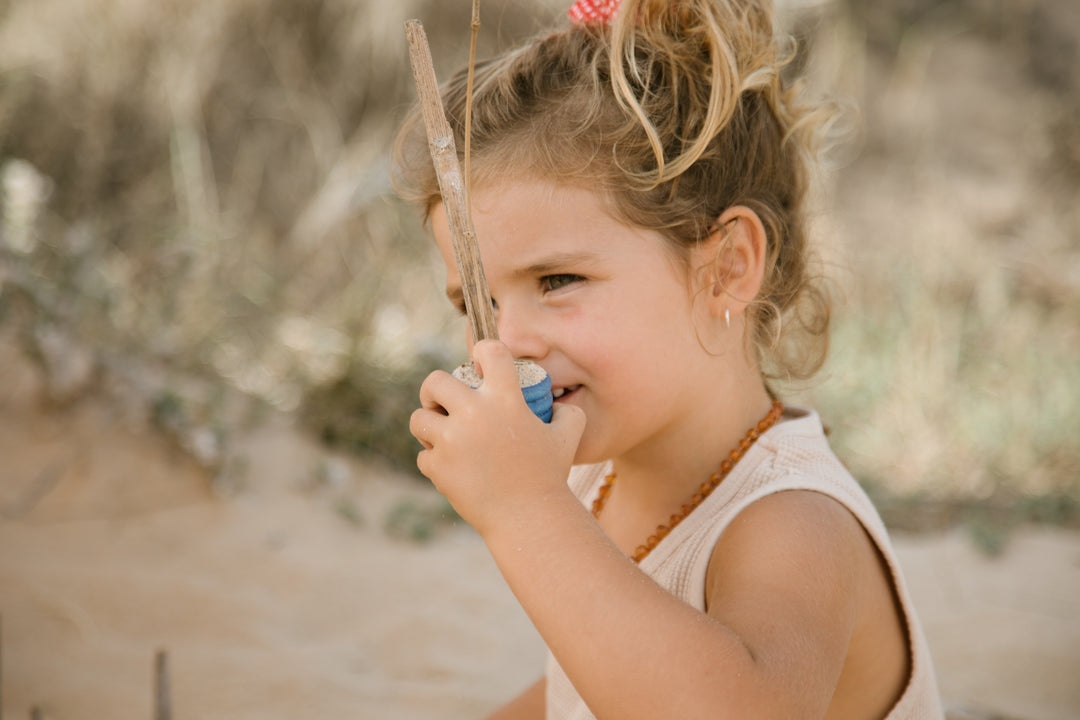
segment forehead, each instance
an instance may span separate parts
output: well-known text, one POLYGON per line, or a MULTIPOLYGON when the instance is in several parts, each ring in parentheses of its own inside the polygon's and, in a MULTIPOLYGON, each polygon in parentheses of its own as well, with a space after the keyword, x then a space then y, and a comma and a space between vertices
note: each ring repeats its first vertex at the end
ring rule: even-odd
MULTIPOLYGON (((686 271, 688 258, 685 252, 660 232, 627 224, 616 216, 613 200, 605 193, 575 184, 564 184, 533 177, 516 177, 478 185, 472 192, 472 221, 485 269, 490 279, 495 272, 520 273, 529 268, 540 268, 553 264, 552 259, 590 256, 617 264, 631 256, 639 256, 642 251, 682 272, 686 271)), ((439 202, 431 209, 432 228, 446 267, 448 291, 458 284, 458 273, 452 245, 449 224, 443 203, 439 202)))
MULTIPOLYGON (((483 185, 473 190, 471 198, 471 219, 485 266, 532 263, 536 256, 550 252, 565 252, 575 247, 580 248, 583 234, 602 232, 611 233, 618 225, 606 210, 603 198, 589 191, 538 180, 508 180, 502 183, 483 185)), ((431 220, 433 233, 445 260, 453 260, 450 226, 444 205, 439 201, 432 207, 431 220)), ((452 262, 448 262, 448 270, 455 270, 452 262)))

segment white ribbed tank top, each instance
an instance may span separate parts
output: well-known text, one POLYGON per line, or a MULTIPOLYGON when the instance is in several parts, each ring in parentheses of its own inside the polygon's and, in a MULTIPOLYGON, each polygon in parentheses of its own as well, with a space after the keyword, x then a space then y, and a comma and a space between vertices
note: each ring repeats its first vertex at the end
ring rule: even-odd
MULTIPOLYGON (((751 503, 773 493, 790 490, 810 490, 824 494, 843 504, 863 525, 889 567, 906 622, 913 666, 907 687, 885 720, 940 720, 944 717, 928 647, 884 524, 867 496, 829 447, 817 413, 789 408, 786 416, 797 415, 778 424, 761 436, 718 488, 644 558, 639 567, 665 589, 700 611, 705 612, 705 579, 713 547, 728 524, 751 503)), ((549 652, 546 679, 546 720, 596 720, 549 652)), ((590 507, 604 477, 610 472, 610 463, 573 467, 568 484, 586 507, 590 507)))

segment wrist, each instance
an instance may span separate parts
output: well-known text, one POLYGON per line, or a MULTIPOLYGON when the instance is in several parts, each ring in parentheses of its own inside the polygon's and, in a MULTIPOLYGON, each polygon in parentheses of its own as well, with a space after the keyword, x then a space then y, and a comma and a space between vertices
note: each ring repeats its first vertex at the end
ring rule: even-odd
POLYGON ((557 487, 533 494, 512 505, 503 505, 484 528, 476 528, 492 553, 497 557, 499 552, 508 549, 515 553, 521 552, 526 549, 546 546, 573 535, 576 529, 585 526, 594 526, 595 522, 568 487, 563 483, 557 487))

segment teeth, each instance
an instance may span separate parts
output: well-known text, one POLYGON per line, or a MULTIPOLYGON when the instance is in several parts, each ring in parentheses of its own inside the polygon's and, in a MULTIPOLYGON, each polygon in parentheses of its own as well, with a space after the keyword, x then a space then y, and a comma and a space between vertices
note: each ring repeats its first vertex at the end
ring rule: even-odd
POLYGON ((567 393, 577 388, 577 386, 567 388, 560 388, 553 390, 553 398, 557 399, 561 397, 567 393))

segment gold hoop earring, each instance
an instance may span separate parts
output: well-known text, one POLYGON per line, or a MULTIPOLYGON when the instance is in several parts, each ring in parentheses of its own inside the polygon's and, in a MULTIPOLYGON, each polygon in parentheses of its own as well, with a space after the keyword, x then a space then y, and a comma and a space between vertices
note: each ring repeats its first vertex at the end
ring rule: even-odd
POLYGON ((731 325, 730 310, 726 308, 724 314, 726 328, 730 328, 731 325))

